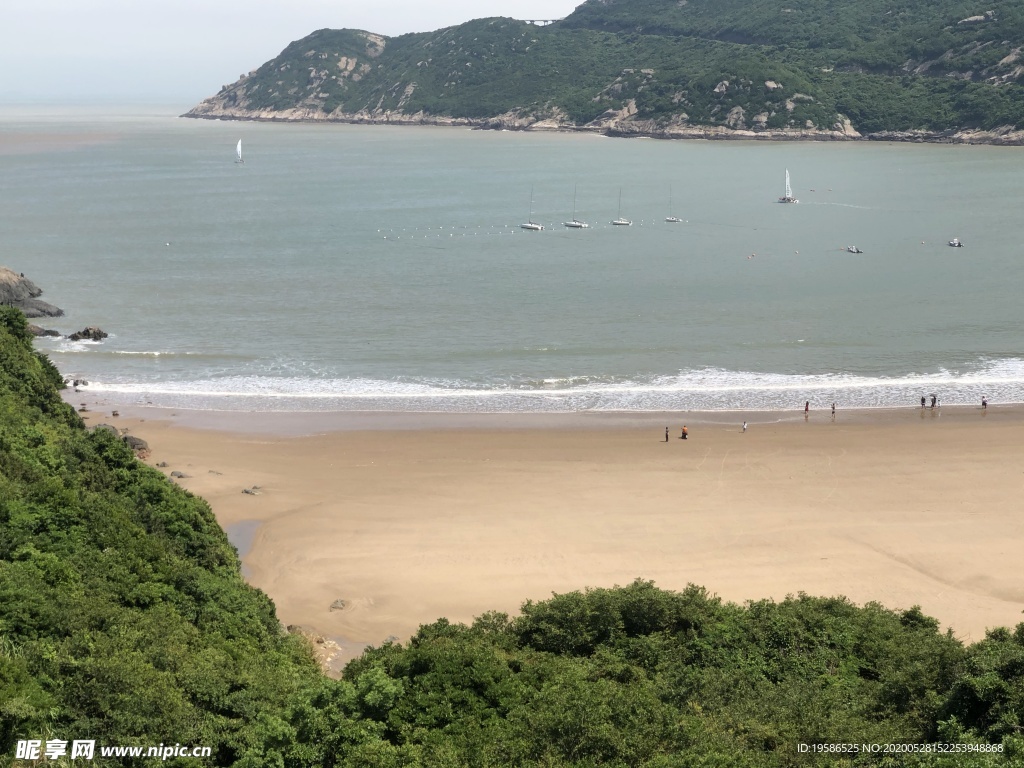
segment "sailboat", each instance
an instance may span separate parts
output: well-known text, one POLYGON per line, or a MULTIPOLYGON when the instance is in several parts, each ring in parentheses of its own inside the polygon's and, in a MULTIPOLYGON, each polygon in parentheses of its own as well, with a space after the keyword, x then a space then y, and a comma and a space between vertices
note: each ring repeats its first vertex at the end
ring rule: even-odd
POLYGON ((543 225, 534 222, 532 221, 533 199, 533 190, 531 187, 530 211, 530 215, 527 223, 519 224, 521 229, 533 231, 541 231, 544 229, 543 225))
POLYGON ((236 163, 244 163, 242 156, 242 142, 243 141, 239 140, 236 146, 236 154, 237 156, 236 163))
POLYGON ((618 217, 610 223, 613 225, 620 226, 631 226, 632 222, 630 220, 626 219, 621 216, 621 188, 619 194, 619 210, 618 217))
POLYGON ((797 203, 800 201, 793 197, 790 182, 790 176, 787 168, 785 179, 785 195, 779 198, 777 202, 784 203, 797 203))
POLYGON ((576 187, 574 187, 574 192, 573 215, 571 220, 567 222, 564 222, 564 226, 570 228, 588 228, 589 224, 578 220, 576 217, 576 187))
POLYGON ((665 218, 665 222, 672 223, 680 223, 681 219, 673 215, 672 210, 672 189, 670 184, 669 197, 669 215, 665 218))

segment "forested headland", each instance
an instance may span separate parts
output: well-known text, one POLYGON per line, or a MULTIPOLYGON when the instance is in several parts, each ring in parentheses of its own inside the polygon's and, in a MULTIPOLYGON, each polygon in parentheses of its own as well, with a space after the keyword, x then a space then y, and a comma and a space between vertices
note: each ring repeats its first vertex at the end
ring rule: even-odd
MULTIPOLYGON (((200 744, 214 748, 210 760, 174 758, 166 765, 395 767, 400 766, 646 766, 650 768, 817 766, 1024 766, 1024 625, 990 630, 985 639, 968 647, 916 608, 894 611, 875 604, 858 607, 840 597, 794 596, 780 602, 725 603, 697 585, 675 593, 640 580, 624 587, 590 589, 523 604, 520 615, 484 614, 467 627, 439 618, 408 641, 369 650, 349 664, 339 681, 321 674, 303 637, 284 632, 269 598, 241 579, 238 557, 206 504, 143 463, 111 430, 89 429, 60 396, 61 375, 33 346, 24 316, 13 308, 0 308, 0 765, 13 764, 18 740, 95 739, 98 745, 200 744), (947 744, 949 753, 876 754, 815 751, 816 744, 947 744)), ((93 765, 131 765, 131 760, 95 758, 93 765)))
POLYGON ((189 117, 474 125, 488 128, 597 130, 610 134, 670 137, 868 138, 1003 143, 1024 143, 1024 58, 1024 6, 1009 0, 980 4, 975 0, 795 0, 587 0, 566 18, 543 26, 509 18, 480 19, 436 31, 390 37, 358 30, 319 30, 287 46, 278 56, 245 75, 187 113, 189 117))

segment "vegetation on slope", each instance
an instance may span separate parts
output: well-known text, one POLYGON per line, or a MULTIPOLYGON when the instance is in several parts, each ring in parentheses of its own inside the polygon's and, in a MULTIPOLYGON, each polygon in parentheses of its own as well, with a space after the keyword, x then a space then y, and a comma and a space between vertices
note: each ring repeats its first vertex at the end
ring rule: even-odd
POLYGON ((280 55, 192 112, 201 116, 209 108, 280 111, 298 108, 322 115, 379 117, 398 114, 484 119, 511 114, 561 118, 567 124, 583 125, 627 111, 632 122, 643 121, 647 129, 680 124, 747 128, 832 129, 844 115, 860 133, 913 130, 988 129, 1024 123, 1024 90, 1019 83, 1024 70, 1024 6, 1005 0, 979 6, 976 0, 866 0, 857 3, 819 0, 588 0, 565 20, 543 27, 505 18, 481 19, 434 32, 388 38, 352 30, 321 30, 288 46, 280 55))
POLYGON ((1024 623, 1013 634, 1001 629, 968 650, 917 609, 894 613, 874 604, 858 609, 845 600, 798 597, 777 604, 766 600, 741 607, 723 603, 696 586, 675 594, 638 580, 628 587, 559 595, 543 603, 527 603, 518 619, 490 613, 466 628, 443 621, 422 628, 407 648, 389 646, 369 652, 351 664, 346 673, 358 681, 374 674, 393 685, 378 719, 386 725, 387 752, 428 765, 609 766, 808 766, 812 765, 973 766, 1020 764, 1024 759, 1024 623), (800 753, 798 744, 911 744, 928 742, 962 744, 963 753, 945 756, 800 753), (992 752, 986 742, 1001 744, 1002 754, 992 752))
MULTIPOLYGON (((524 605, 520 617, 486 613, 469 627, 441 620, 422 628, 406 646, 388 644, 350 662, 341 681, 319 675, 302 640, 284 634, 269 599, 240 580, 238 559, 205 504, 141 463, 111 433, 87 429, 59 396, 60 376, 46 358, 33 352, 22 314, 0 307, 0 764, 11 764, 18 739, 96 739, 98 746, 177 744, 213 747, 211 765, 364 768, 411 766, 682 767, 701 766, 1024 766, 1024 627, 991 630, 985 640, 967 648, 915 608, 897 613, 874 604, 859 608, 840 598, 801 597, 736 606, 693 586, 678 594, 639 580, 628 587, 571 593, 524 605), (888 755, 799 751, 798 744, 918 744, 933 742, 960 745, 961 753, 888 755)), ((142 760, 96 758, 94 765, 150 764, 142 760)), ((196 765, 192 758, 167 760, 168 765, 196 765)))
POLYGON ((47 359, 33 353, 24 315, 12 308, 0 308, 0 761, 14 755, 16 739, 95 739, 105 745, 154 745, 162 743, 213 746, 215 765, 232 765, 265 740, 263 734, 282 726, 285 706, 303 681, 316 680, 319 672, 301 640, 283 634, 270 599, 241 580, 237 556, 207 506, 137 460, 131 451, 107 430, 86 431, 76 413, 60 399, 61 376, 47 359))

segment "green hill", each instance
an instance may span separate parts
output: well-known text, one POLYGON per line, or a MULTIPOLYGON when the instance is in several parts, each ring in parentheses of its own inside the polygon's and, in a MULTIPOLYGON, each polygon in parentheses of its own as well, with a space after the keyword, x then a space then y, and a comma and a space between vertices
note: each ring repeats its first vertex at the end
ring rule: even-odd
POLYGON ((588 0, 563 20, 543 27, 507 18, 482 19, 441 30, 389 38, 355 30, 320 30, 288 46, 280 55, 188 112, 190 117, 449 123, 508 128, 561 128, 595 130, 625 135, 698 136, 851 137, 865 134, 894 139, 893 131, 942 140, 1020 142, 1024 137, 1011 129, 1024 125, 1024 58, 1024 5, 1003 0, 981 5, 978 0, 865 0, 855 3, 815 0, 588 0))

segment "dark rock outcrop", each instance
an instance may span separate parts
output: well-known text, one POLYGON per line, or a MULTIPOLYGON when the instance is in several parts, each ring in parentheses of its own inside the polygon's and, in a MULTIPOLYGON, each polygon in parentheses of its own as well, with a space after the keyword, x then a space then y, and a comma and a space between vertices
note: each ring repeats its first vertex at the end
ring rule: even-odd
POLYGON ((64 315, 64 311, 57 307, 48 303, 35 298, 29 298, 14 304, 17 307, 29 318, 54 317, 59 317, 64 315))
POLYGON ((89 326, 81 331, 72 334, 67 337, 71 341, 88 340, 99 341, 107 337, 109 335, 98 327, 89 326))
POLYGON ((40 337, 44 336, 57 337, 61 335, 58 331, 54 330, 45 329, 39 326, 29 323, 28 326, 28 330, 33 336, 40 337))
POLYGON ((17 273, 5 267, 0 267, 0 305, 6 305, 13 306, 21 310, 28 318, 49 317, 58 317, 64 314, 63 310, 36 298, 42 294, 42 290, 22 274, 17 273))
POLYGON ((143 439, 130 435, 123 435, 121 438, 124 443, 131 449, 138 454, 141 453, 148 453, 149 449, 148 443, 143 439))

